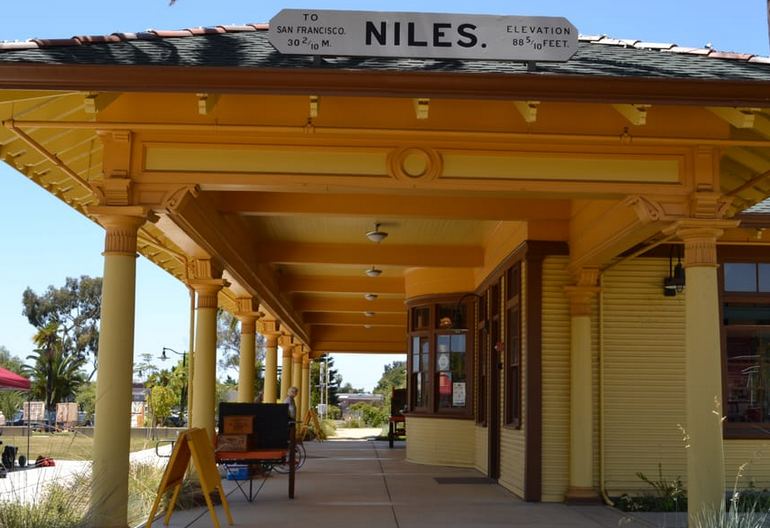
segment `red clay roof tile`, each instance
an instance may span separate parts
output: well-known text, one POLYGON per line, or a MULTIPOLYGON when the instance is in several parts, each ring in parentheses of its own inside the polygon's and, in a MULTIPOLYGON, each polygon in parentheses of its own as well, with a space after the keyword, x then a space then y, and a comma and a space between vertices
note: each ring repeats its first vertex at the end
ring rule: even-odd
POLYGON ((690 54, 699 55, 708 55, 713 51, 708 48, 698 48, 688 47, 674 46, 666 50, 661 51, 668 51, 676 53, 690 54))
POLYGON ((158 37, 163 38, 171 38, 188 37, 194 34, 188 30, 156 30, 152 29, 147 31, 154 34, 158 37))
POLYGON ((253 32, 257 29, 250 25, 225 25, 223 26, 218 26, 223 28, 227 32, 253 32))
POLYGON ((130 41, 137 40, 137 36, 136 33, 113 33, 112 35, 117 37, 122 41, 130 41))
POLYGON ((119 42, 123 39, 116 35, 84 35, 82 36, 74 36, 71 38, 78 40, 82 44, 108 43, 113 42, 119 42))
POLYGON ((39 47, 37 43, 33 41, 28 41, 24 42, 0 42, 0 50, 15 50, 34 49, 39 47))
POLYGON ((642 49, 667 50, 677 45, 673 43, 660 43, 639 41, 634 44, 634 48, 642 49))
POLYGON ((81 44, 80 41, 73 38, 69 38, 67 39, 31 39, 32 41, 37 43, 39 47, 47 47, 70 46, 77 46, 81 44))
POLYGON ((255 30, 262 31, 268 30, 269 28, 269 24, 265 23, 255 23, 251 24, 247 24, 255 28, 255 30))
POLYGON ((729 52, 718 51, 714 50, 708 57, 716 58, 747 61, 754 55, 751 54, 745 54, 741 53, 729 52))

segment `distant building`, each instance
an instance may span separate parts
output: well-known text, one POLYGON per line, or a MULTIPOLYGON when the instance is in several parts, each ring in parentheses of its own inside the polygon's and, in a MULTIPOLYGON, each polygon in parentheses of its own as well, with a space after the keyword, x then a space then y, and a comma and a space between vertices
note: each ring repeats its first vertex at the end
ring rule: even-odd
POLYGON ((367 403, 373 405, 382 405, 385 397, 381 394, 363 393, 338 393, 339 406, 341 410, 342 418, 345 419, 350 415, 349 407, 357 403, 367 403))

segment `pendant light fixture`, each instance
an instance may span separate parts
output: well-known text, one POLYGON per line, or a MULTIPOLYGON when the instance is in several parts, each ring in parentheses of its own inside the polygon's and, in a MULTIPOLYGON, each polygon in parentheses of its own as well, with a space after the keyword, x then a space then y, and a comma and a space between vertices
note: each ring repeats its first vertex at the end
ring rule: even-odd
POLYGON ((369 240, 373 242, 378 243, 382 242, 388 235, 388 233, 380 230, 380 224, 375 222, 374 226, 374 230, 367 232, 366 235, 369 240))

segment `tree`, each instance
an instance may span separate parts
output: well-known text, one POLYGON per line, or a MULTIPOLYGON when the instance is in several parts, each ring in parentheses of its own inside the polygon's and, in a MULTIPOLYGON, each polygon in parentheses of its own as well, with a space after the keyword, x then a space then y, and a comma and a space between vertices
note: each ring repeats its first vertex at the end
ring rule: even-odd
POLYGON ((231 368, 238 368, 240 352, 240 329, 238 319, 230 313, 220 308, 217 311, 217 346, 219 354, 219 366, 224 370, 231 368))
POLYGON ((373 405, 368 403, 360 402, 350 406, 349 410, 354 414, 360 416, 364 423, 366 425, 370 427, 379 427, 388 421, 389 415, 381 405, 373 405))
POLYGON ((168 387, 161 385, 156 385, 151 389, 149 397, 149 405, 153 420, 155 425, 162 425, 171 414, 172 408, 178 400, 173 390, 168 387))
POLYGON ((74 355, 84 360, 92 359, 93 367, 88 379, 91 379, 97 368, 98 340, 98 333, 101 305, 102 279, 98 277, 81 276, 80 278, 66 278, 64 287, 56 288, 51 284, 43 294, 36 294, 30 287, 23 292, 22 300, 23 308, 22 313, 39 332, 55 324, 61 337, 61 347, 65 356, 74 355))
POLYGON ((76 354, 69 354, 65 351, 64 340, 59 334, 59 325, 55 322, 51 322, 37 333, 34 338, 37 349, 27 359, 34 362, 23 366, 23 372, 32 378, 32 396, 44 399, 46 408, 49 413, 55 413, 57 403, 65 401, 71 401, 80 385, 85 381, 81 368, 87 360, 83 357, 76 354))
POLYGON ((343 394, 358 394, 365 393, 365 390, 362 388, 354 388, 350 382, 346 382, 337 392, 343 394))
POLYGON ((81 385, 76 393, 75 400, 78 404, 81 411, 85 413, 86 420, 92 421, 95 414, 96 392, 96 384, 92 382, 86 382, 81 385))
MULTIPOLYGON (((0 411, 7 420, 12 420, 16 414, 22 407, 25 397, 23 393, 19 391, 0 391, 0 411)), ((23 362, 20 359, 12 355, 6 347, 0 345, 0 367, 7 369, 21 375, 23 362)))
POLYGON ((4 368, 18 374, 22 374, 23 361, 17 357, 12 355, 8 349, 4 346, 0 345, 0 367, 4 368))
POLYGON ((342 382, 342 377, 334 367, 334 359, 330 355, 320 360, 311 362, 310 369, 311 395, 311 405, 314 409, 321 401, 320 392, 322 389, 327 390, 329 405, 339 405, 339 400, 337 395, 340 390, 340 385, 342 382), (323 368, 328 368, 328 379, 329 381, 328 388, 323 386, 320 382, 320 375, 322 371, 322 365, 327 365, 323 368))
POLYGON ((393 389, 406 388, 406 365, 405 361, 394 361, 389 365, 385 365, 383 373, 380 379, 372 392, 384 395, 385 406, 389 409, 393 389))

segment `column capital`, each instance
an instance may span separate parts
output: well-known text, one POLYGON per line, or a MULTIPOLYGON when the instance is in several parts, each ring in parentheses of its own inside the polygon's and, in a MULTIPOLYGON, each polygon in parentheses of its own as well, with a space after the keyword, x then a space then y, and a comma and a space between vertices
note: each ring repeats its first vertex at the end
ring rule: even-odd
POLYGON ((309 355, 309 353, 305 353, 302 359, 302 363, 303 369, 305 369, 309 368, 311 361, 312 361, 309 355))
POLYGON ((679 221, 664 230, 665 234, 676 236, 684 242, 685 249, 684 254, 684 267, 717 267, 716 241, 723 235, 725 229, 737 227, 740 222, 736 220, 704 219, 691 218, 679 221))
POLYGON ((301 346, 296 346, 292 354, 292 362, 295 363, 301 363, 303 359, 304 356, 301 350, 301 346))
POLYGON ((189 285, 194 289, 198 297, 197 304, 197 308, 217 308, 218 304, 217 299, 217 295, 222 288, 229 286, 229 283, 223 279, 200 279, 196 280, 190 281, 189 285))
POLYGON ((148 221, 156 222, 157 218, 148 208, 139 206, 89 206, 87 210, 88 215, 92 217, 105 228, 105 248, 104 255, 118 255, 135 256, 137 251, 137 231, 148 221))
POLYGON ((287 334, 279 333, 278 336, 278 343, 284 351, 284 356, 286 353, 286 349, 291 350, 293 347, 293 340, 292 336, 287 334))
POLYGON ((274 319, 262 317, 259 321, 259 332, 263 335, 269 338, 271 337, 276 338, 282 334, 278 329, 280 324, 274 319))
POLYGON ((194 258, 189 263, 189 275, 194 281, 198 281, 214 279, 222 279, 223 267, 218 261, 210 258, 194 258))
POLYGON ((571 316, 583 316, 590 315, 591 311, 591 305, 593 300, 599 292, 601 288, 594 286, 574 285, 564 287, 565 294, 570 302, 570 312, 571 316))

